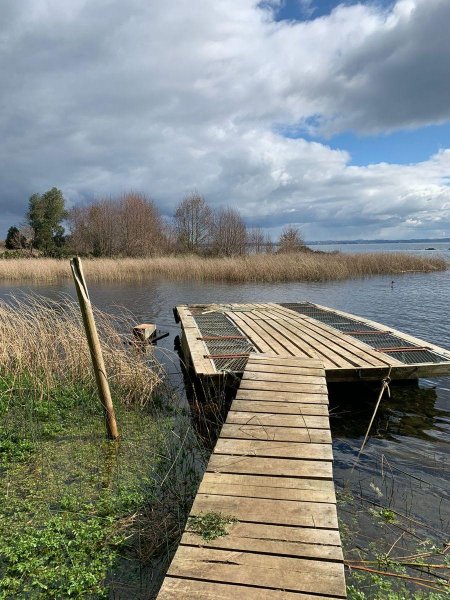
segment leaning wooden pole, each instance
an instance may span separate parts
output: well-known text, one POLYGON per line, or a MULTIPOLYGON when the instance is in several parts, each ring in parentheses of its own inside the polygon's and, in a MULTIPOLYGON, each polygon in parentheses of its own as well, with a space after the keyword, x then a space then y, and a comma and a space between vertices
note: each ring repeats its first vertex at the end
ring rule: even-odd
POLYGON ((114 409, 107 377, 100 343, 95 323, 94 316, 82 267, 81 261, 79 257, 74 257, 70 262, 85 329, 92 361, 100 399, 104 412, 108 437, 114 440, 118 438, 119 434, 114 409))

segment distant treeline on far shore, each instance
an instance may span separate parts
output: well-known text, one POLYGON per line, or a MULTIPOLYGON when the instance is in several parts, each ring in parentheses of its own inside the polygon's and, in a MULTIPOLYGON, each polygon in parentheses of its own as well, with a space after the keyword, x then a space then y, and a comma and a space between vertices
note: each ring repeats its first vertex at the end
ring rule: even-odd
POLYGON ((163 218, 155 203, 144 194, 131 192, 118 197, 96 200, 87 205, 76 206, 68 210, 62 192, 55 187, 43 194, 33 194, 30 198, 25 222, 19 226, 13 225, 8 229, 3 257, 30 256, 64 257, 73 254, 96 257, 150 257, 174 254, 191 254, 222 257, 241 256, 258 253, 281 253, 312 252, 306 247, 298 227, 289 225, 284 228, 278 240, 274 243, 261 227, 248 229, 238 210, 230 207, 213 210, 199 193, 191 192, 177 206, 169 223, 163 218))

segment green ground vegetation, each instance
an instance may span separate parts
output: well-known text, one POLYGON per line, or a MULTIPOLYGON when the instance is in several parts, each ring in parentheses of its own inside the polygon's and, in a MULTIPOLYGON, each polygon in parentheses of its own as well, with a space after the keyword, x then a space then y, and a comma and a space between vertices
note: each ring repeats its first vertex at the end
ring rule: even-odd
POLYGON ((14 379, 4 375, 0 377, 0 575, 0 598, 102 598, 115 589, 117 597, 130 597, 126 591, 138 599, 144 591, 140 582, 144 571, 154 565, 154 559, 168 554, 167 548, 178 535, 196 478, 195 468, 177 464, 175 471, 182 469, 183 479, 176 484, 167 474, 174 462, 178 438, 174 433, 180 417, 167 411, 157 414, 146 407, 125 408, 116 401, 122 438, 118 443, 106 440, 103 422, 95 394, 80 386, 54 388, 38 399, 29 388, 31 378, 14 379))
MULTIPOLYGON (((30 297, 0 304, 0 529, 0 599, 19 598, 152 598, 161 581, 162 575, 183 528, 203 461, 187 414, 181 407, 176 392, 168 386, 161 368, 154 359, 151 349, 145 353, 127 344, 119 333, 121 325, 105 314, 95 313, 121 437, 117 442, 107 441, 103 413, 99 401, 78 307, 66 297, 59 302, 30 297)), ((131 331, 131 325, 125 324, 125 331, 131 331)))

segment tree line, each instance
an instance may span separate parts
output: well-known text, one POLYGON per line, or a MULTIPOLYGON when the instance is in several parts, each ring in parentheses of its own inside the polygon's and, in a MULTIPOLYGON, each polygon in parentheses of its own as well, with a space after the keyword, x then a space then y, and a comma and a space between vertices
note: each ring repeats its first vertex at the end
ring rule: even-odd
POLYGON ((286 226, 275 244, 262 228, 248 228, 238 210, 229 207, 213 210, 198 192, 189 193, 177 206, 170 222, 164 219, 154 202, 144 194, 129 192, 119 197, 97 200, 87 205, 74 207, 67 210, 62 192, 55 187, 43 194, 33 194, 30 198, 25 222, 21 227, 13 226, 9 228, 5 242, 6 248, 10 250, 36 250, 47 256, 62 256, 73 253, 98 257, 115 257, 119 256, 142 257, 179 253, 229 257, 244 255, 248 253, 295 252, 307 250, 298 227, 286 226))

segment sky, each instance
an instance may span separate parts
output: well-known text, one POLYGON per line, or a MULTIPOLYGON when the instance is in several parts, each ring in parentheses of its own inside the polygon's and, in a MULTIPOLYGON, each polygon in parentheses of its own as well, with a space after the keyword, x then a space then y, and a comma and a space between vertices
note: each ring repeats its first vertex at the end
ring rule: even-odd
POLYGON ((240 210, 248 225, 266 228, 275 238, 284 225, 297 225, 308 240, 450 237, 450 0, 385 0, 340 2, 336 0, 168 0, 161 2, 139 0, 2 0, 0 7, 0 237, 9 226, 23 223, 30 194, 56 186, 62 189, 69 207, 133 190, 149 194, 168 218, 185 194, 197 189, 213 208, 232 206, 240 210))

